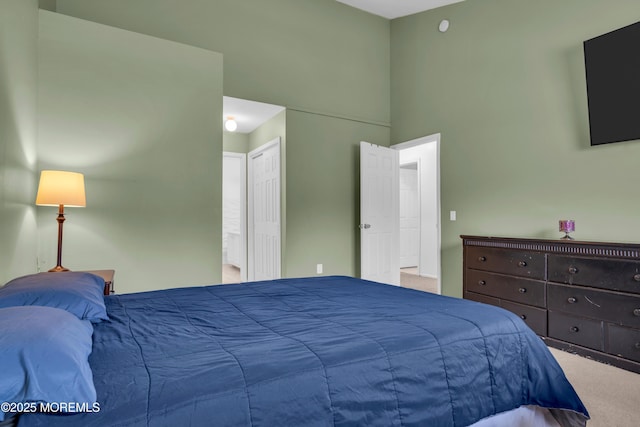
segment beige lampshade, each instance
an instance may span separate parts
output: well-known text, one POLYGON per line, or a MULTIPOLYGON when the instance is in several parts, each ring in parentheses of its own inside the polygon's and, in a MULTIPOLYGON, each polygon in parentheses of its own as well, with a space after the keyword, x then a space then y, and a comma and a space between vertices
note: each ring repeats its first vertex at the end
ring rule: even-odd
POLYGON ((76 207, 85 207, 86 205, 84 178, 83 174, 74 172, 46 170, 42 170, 41 173, 38 190, 36 198, 36 205, 47 206, 57 206, 62 205, 76 207))

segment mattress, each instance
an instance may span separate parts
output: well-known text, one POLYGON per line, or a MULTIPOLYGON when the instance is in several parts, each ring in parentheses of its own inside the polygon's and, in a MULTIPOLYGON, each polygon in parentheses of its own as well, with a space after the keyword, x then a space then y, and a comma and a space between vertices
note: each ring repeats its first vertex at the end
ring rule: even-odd
POLYGON ((467 426, 492 416, 526 406, 545 408, 562 426, 585 426, 589 414, 544 343, 516 315, 493 306, 346 277, 334 276, 175 289, 104 297, 110 320, 94 326, 93 349, 90 360, 101 411, 70 415, 23 414, 19 426, 163 426, 168 425, 229 426, 467 426))

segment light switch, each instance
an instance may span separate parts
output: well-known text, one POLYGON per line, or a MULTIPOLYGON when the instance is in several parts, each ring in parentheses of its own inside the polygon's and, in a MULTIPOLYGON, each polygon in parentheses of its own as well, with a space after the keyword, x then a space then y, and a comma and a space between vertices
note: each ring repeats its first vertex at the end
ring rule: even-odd
POLYGON ((450 221, 456 221, 456 211, 450 211, 450 221))
POLYGON ((323 272, 323 264, 317 264, 317 266, 316 270, 317 274, 322 274, 323 272))

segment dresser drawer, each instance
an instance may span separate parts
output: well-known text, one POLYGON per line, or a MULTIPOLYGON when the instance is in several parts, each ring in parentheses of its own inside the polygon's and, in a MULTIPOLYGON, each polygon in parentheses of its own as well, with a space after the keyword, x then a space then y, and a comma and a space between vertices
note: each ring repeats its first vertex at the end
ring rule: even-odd
POLYGON ((640 296, 589 289, 578 286, 548 284, 548 306, 549 310, 561 311, 587 317, 600 319, 623 325, 640 328, 640 296))
POLYGON ((547 314, 546 310, 506 301, 501 301, 501 307, 517 315, 537 334, 543 336, 547 336, 547 314))
POLYGON ((632 329, 610 324, 608 327, 608 351, 613 354, 640 362, 640 330, 636 329, 632 329))
POLYGON ((493 248, 477 247, 467 247, 466 252, 466 266, 469 268, 531 278, 544 280, 545 276, 545 256, 543 253, 523 251, 517 251, 493 248))
POLYGON ((603 327, 601 321, 571 315, 557 312, 548 311, 548 335, 549 337, 565 341, 585 347, 595 349, 600 351, 604 351, 603 338, 603 327))
POLYGON ((640 262, 619 260, 586 258, 550 255, 548 261, 548 281, 570 284, 577 284, 606 289, 636 293, 640 294, 640 262))
POLYGON ((464 292, 464 299, 466 299, 486 304, 496 306, 500 306, 500 299, 481 294, 469 292, 464 292))
POLYGON ((465 284, 468 291, 500 298, 512 301, 545 308, 545 282, 533 280, 474 270, 467 270, 465 280, 465 284))

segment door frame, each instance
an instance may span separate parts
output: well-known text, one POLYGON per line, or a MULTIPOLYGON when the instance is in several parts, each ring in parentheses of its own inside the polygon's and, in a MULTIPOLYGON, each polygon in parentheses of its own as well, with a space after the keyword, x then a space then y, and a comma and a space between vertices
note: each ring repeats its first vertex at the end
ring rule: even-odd
POLYGON ((276 189, 278 202, 278 229, 279 249, 275 255, 276 259, 276 278, 281 278, 282 262, 282 207, 281 203, 282 167, 281 139, 279 136, 251 151, 247 155, 247 164, 248 168, 247 181, 247 263, 247 275, 248 281, 255 281, 255 274, 254 270, 255 266, 254 255, 255 246, 254 223, 254 192, 253 188, 254 172, 253 160, 263 154, 263 152, 277 146, 279 160, 278 165, 279 182, 276 189))
POLYGON ((240 183, 240 222, 241 262, 241 282, 247 282, 247 171, 247 155, 243 153, 227 152, 223 150, 223 162, 225 157, 240 159, 240 178, 241 182, 240 183))
MULTIPOLYGON (((437 283, 438 293, 442 294, 442 268, 441 223, 441 180, 440 157, 440 153, 441 133, 434 134, 392 145, 390 148, 397 150, 402 150, 432 143, 436 143, 436 208, 436 226, 437 230, 436 235, 436 258, 437 283)), ((423 250, 423 245, 426 244, 421 237, 420 248, 421 255, 423 250)), ((421 172, 420 167, 424 166, 419 164, 419 177, 421 172)), ((425 226, 421 221, 421 228, 425 226)))

